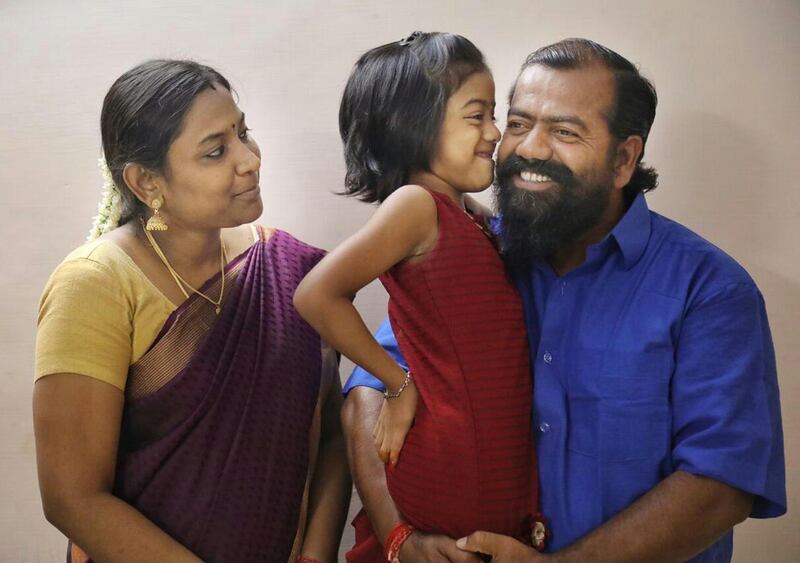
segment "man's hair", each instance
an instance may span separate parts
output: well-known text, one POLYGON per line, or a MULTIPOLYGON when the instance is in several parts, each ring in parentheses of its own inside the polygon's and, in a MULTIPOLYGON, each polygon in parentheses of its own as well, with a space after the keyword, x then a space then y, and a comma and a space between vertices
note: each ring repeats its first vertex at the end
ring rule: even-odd
POLYGON ((471 74, 488 70, 481 52, 467 39, 456 34, 415 32, 405 39, 377 47, 363 54, 355 64, 344 90, 339 113, 339 128, 343 143, 346 171, 344 193, 368 202, 381 202, 399 187, 407 183, 412 173, 428 169, 444 118, 448 99, 471 74))
MULTIPOLYGON (((617 140, 622 141, 632 135, 641 137, 643 142, 642 152, 631 180, 624 188, 626 199, 630 202, 639 192, 649 192, 658 186, 658 175, 656 169, 643 165, 644 149, 656 113, 657 95, 654 85, 638 71, 635 65, 611 49, 589 40, 580 38, 569 38, 541 48, 528 55, 520 70, 520 74, 530 66, 538 65, 561 70, 582 68, 596 64, 602 64, 613 73, 615 81, 615 93, 613 105, 607 117, 610 132, 617 140)), ((515 83, 510 95, 509 103, 516 87, 515 83)))

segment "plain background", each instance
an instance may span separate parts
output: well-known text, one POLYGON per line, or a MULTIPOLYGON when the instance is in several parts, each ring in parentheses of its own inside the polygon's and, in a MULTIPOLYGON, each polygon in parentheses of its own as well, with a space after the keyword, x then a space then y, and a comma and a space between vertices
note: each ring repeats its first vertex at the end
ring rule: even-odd
MULTIPOLYGON (((506 92, 526 54, 538 47, 572 35, 591 38, 614 49, 640 65, 656 85, 661 103, 647 149, 647 161, 659 169, 662 186, 647 198, 651 208, 685 224, 730 253, 748 269, 765 295, 776 347, 783 406, 789 499, 795 499, 800 483, 799 345, 793 340, 800 299, 800 135, 800 109, 796 101, 800 82, 800 1, 764 1, 519 0, 487 2, 434 0, 317 2, 190 1, 85 2, 0 0, 0 204, 0 308, 0 378, 0 560, 18 562, 63 560, 65 539, 43 519, 39 501, 30 406, 38 297, 50 272, 86 235, 99 198, 99 113, 103 96, 117 75, 151 57, 190 57, 213 65, 233 82, 263 153, 261 186, 266 208, 261 222, 284 229, 313 244, 329 249, 355 230, 373 212, 370 206, 332 194, 341 188, 343 169, 337 126, 338 98, 353 62, 366 49, 402 37, 415 30, 460 32, 483 49, 497 81, 499 126, 504 126, 506 92)), ((777 520, 749 521, 736 529, 736 562, 800 560, 800 517, 791 513, 777 520)), ((385 293, 375 284, 360 294, 358 303, 373 328, 385 313, 385 293)), ((343 544, 353 544, 348 531, 343 544)))

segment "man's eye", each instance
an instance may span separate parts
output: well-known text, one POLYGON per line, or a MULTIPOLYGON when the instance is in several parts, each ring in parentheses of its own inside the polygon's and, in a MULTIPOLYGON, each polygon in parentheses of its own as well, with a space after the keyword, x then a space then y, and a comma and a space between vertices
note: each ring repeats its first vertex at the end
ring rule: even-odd
POLYGON ((575 136, 573 132, 569 130, 565 129, 556 129, 555 132, 558 135, 564 137, 571 137, 575 136))

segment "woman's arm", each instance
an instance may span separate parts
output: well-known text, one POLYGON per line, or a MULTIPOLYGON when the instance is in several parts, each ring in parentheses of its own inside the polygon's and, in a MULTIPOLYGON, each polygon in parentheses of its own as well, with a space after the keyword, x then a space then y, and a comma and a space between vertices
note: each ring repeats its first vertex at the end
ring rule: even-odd
POLYGON ((34 386, 33 408, 39 481, 44 511, 47 520, 90 555, 94 561, 156 561, 195 562, 200 560, 133 508, 112 494, 124 394, 110 384, 86 376, 63 373, 40 378, 34 386))
POLYGON ((331 381, 328 391, 323 399, 318 457, 310 487, 307 526, 302 548, 301 555, 323 562, 336 562, 343 529, 348 511, 352 485, 344 448, 344 439, 340 419, 340 412, 342 400, 337 361, 334 350, 326 345, 323 360, 323 370, 331 373, 323 374, 323 380, 331 381))

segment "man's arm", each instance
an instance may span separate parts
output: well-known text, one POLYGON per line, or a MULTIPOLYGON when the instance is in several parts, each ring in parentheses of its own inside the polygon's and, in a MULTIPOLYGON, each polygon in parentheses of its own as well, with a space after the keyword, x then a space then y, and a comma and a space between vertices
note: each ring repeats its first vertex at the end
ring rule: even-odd
MULTIPOLYGON (((353 479, 373 529, 380 543, 384 544, 393 526, 404 519, 390 496, 386 482, 384 464, 380 459, 374 446, 372 431, 379 415, 383 399, 381 391, 365 386, 358 386, 350 391, 342 409, 342 421, 346 439, 347 452, 353 479)), ((401 560, 405 563, 422 562, 474 562, 479 561, 475 556, 459 550, 452 538, 415 532, 403 545, 399 554, 401 560)))
POLYGON ((735 525, 745 520, 752 510, 754 496, 719 481, 678 470, 667 478, 640 499, 612 519, 554 557, 555 561, 684 561, 701 552, 713 544, 735 525))
MULTIPOLYGON (((751 514, 762 517, 776 516, 785 512, 786 501, 784 485, 783 449, 774 355, 764 307, 760 294, 752 283, 725 284, 696 298, 682 323, 670 392, 673 408, 672 462, 676 471, 623 511, 570 546, 551 556, 558 561, 682 561, 702 551, 751 514)), ((502 555, 534 561, 539 555, 528 552, 523 558, 518 545, 495 536, 478 535, 466 543, 472 550, 493 549, 502 555)))
POLYGON ((736 524, 746 519, 752 510, 753 495, 712 479, 678 471, 667 478, 625 510, 572 545, 556 553, 543 555, 511 538, 478 531, 458 544, 464 550, 492 554, 496 563, 507 561, 598 562, 677 562, 684 561, 701 552, 711 545, 736 524))

